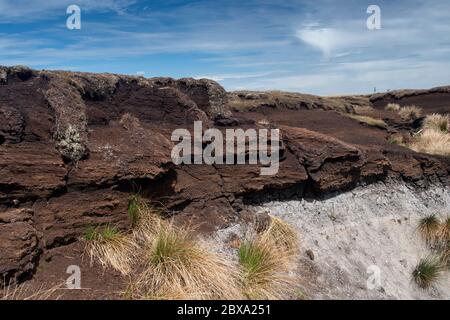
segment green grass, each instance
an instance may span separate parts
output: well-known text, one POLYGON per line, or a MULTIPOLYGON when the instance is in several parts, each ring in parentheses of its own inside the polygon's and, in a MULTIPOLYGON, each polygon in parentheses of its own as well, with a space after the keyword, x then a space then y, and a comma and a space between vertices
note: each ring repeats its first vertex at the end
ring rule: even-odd
POLYGON ((270 260, 270 251, 263 247, 253 242, 244 242, 240 247, 238 252, 239 262, 244 268, 248 277, 263 271, 263 270, 267 268, 266 262, 270 260))
POLYGON ((413 279, 419 287, 424 289, 428 288, 437 282, 443 270, 443 265, 439 258, 432 256, 428 257, 420 260, 420 261, 414 270, 412 274, 413 279))
POLYGON ((92 226, 89 226, 86 230, 84 234, 84 239, 88 241, 93 241, 98 239, 98 235, 97 228, 92 226))
POLYGON ((139 196, 137 195, 132 195, 129 202, 127 212, 128 210, 128 215, 134 225, 135 225, 139 222, 140 216, 140 202, 141 200, 139 196))
POLYGON ((263 236, 243 242, 238 251, 238 257, 242 272, 242 283, 244 294, 248 299, 265 300, 271 300, 286 299, 293 294, 296 288, 296 279, 289 274, 295 256, 282 248, 269 237, 263 236))
POLYGON ((99 241, 104 240, 106 241, 116 239, 120 234, 120 232, 117 227, 109 225, 104 226, 103 228, 90 226, 85 232, 84 236, 85 240, 90 241, 99 241))
POLYGON ((152 264, 155 265, 161 264, 169 260, 182 260, 186 259, 189 255, 193 244, 189 240, 186 234, 182 233, 173 232, 169 229, 162 228, 160 232, 156 237, 155 244, 150 259, 152 264))
POLYGON ((103 239, 106 240, 112 240, 117 238, 120 234, 120 233, 117 227, 109 225, 107 225, 100 233, 103 239))

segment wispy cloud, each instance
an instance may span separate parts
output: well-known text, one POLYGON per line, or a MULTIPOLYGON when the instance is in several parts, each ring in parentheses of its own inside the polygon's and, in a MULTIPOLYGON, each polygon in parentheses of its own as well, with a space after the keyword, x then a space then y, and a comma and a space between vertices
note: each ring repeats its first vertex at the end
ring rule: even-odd
POLYGON ((357 0, 337 1, 328 0, 242 1, 235 0, 149 1, 119 0, 79 0, 75 2, 82 8, 82 30, 72 31, 65 29, 66 9, 71 0, 47 0, 43 2, 27 0, 0 0, 0 64, 26 64, 36 68, 60 69, 69 66, 82 71, 104 71, 134 74, 144 71, 147 76, 165 75, 179 77, 200 75, 216 79, 228 89, 241 88, 294 90, 314 93, 369 92, 376 86, 379 90, 406 87, 431 86, 450 83, 450 37, 450 14, 448 0, 432 0, 425 2, 417 0, 378 1, 382 11, 382 30, 370 31, 366 28, 367 6, 357 0))
POLYGON ((63 16, 67 7, 72 4, 75 4, 87 11, 114 11, 120 13, 127 7, 137 2, 134 0, 103 0, 99 1, 93 0, 79 0, 75 1, 71 0, 47 0, 43 1, 29 0, 0 0, 0 18, 2 22, 18 22, 25 23, 49 18, 49 14, 59 10, 63 16))

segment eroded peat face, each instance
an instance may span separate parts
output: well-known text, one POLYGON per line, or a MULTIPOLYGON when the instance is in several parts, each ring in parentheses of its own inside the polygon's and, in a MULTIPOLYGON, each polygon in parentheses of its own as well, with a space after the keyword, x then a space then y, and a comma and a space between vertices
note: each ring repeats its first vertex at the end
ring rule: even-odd
POLYGON ((276 175, 279 169, 280 147, 280 134, 279 129, 225 129, 225 137, 221 130, 214 128, 208 129, 203 132, 203 126, 202 121, 194 121, 194 132, 193 137, 189 129, 177 129, 172 132, 171 141, 178 142, 172 149, 171 156, 173 163, 177 165, 186 164, 204 164, 211 165, 215 164, 238 165, 261 165, 260 171, 260 175, 267 176, 276 175))

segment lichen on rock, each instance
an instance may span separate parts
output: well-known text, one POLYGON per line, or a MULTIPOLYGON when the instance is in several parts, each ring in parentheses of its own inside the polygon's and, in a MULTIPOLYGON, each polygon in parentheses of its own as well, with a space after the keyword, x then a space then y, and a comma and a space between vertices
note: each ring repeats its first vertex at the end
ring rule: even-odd
POLYGON ((87 127, 86 108, 79 91, 64 78, 57 75, 51 78, 48 90, 44 92, 44 96, 50 107, 54 110, 56 119, 56 128, 54 133, 55 145, 57 149, 65 160, 75 163, 87 155, 88 151, 87 146, 87 127))

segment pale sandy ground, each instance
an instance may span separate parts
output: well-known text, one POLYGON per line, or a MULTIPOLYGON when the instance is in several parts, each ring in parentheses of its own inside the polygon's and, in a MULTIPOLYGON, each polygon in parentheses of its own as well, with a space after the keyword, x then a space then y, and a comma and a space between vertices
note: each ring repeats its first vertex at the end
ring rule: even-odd
MULTIPOLYGON (((254 208, 256 211, 269 213, 279 217, 291 224, 298 230, 301 240, 301 250, 297 273, 304 298, 311 299, 450 299, 450 281, 449 272, 442 273, 440 282, 429 290, 421 290, 411 280, 411 274, 418 261, 430 253, 417 231, 418 222, 421 217, 434 213, 444 217, 450 214, 450 189, 434 187, 420 193, 402 183, 391 182, 386 184, 380 183, 357 188, 352 191, 317 201, 295 200, 268 203, 254 208), (307 256, 306 250, 311 250, 314 254, 314 261, 307 256), (379 269, 378 279, 376 273, 379 269)), ((217 233, 222 240, 231 232, 239 233, 242 228, 238 225, 217 233)))

